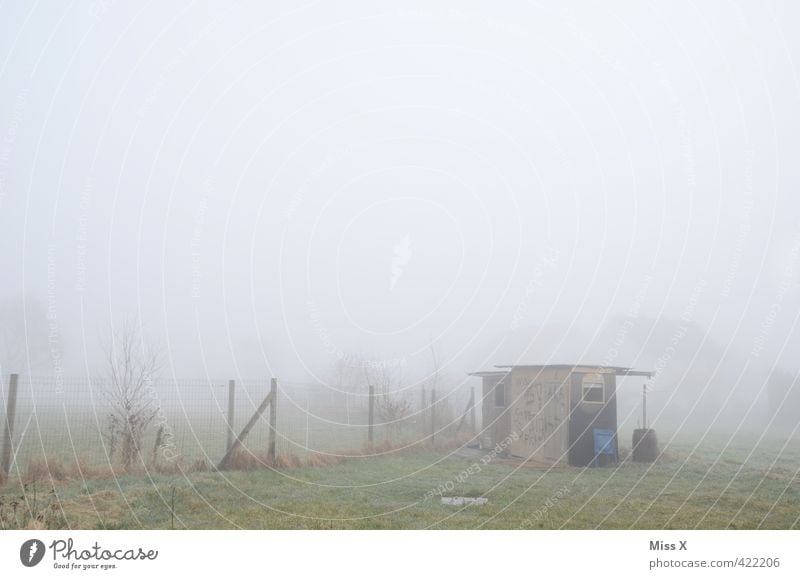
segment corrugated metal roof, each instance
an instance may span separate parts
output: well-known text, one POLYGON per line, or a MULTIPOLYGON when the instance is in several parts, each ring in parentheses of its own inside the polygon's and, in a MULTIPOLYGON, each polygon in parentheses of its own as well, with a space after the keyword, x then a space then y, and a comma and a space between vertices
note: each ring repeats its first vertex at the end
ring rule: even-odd
POLYGON ((468 374, 471 376, 487 376, 502 375, 515 368, 564 368, 571 369, 579 367, 588 368, 595 368, 609 370, 614 370, 617 375, 628 376, 637 376, 652 377, 655 373, 654 371, 636 370, 628 367, 610 366, 599 364, 589 364, 581 363, 579 364, 528 364, 506 365, 496 365, 494 367, 502 370, 490 371, 481 371, 468 374))

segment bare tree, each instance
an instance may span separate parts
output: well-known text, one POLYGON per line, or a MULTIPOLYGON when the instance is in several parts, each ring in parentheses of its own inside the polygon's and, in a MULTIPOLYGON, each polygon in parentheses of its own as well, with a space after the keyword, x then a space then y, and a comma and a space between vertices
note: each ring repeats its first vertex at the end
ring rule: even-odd
MULTIPOLYGON (((431 339, 429 343, 429 349, 432 361, 432 369, 431 374, 427 377, 427 381, 431 395, 431 407, 433 406, 433 397, 436 396, 441 397, 442 393, 437 391, 437 387, 439 384, 440 368, 439 357, 433 340, 431 339)), ((436 408, 431 408, 432 417, 437 423, 441 420, 441 413, 442 403, 438 402, 436 408)), ((436 424, 432 424, 432 428, 436 431, 436 424)))
POLYGON ((105 349, 107 374, 103 383, 103 395, 109 405, 105 434, 109 444, 111 457, 118 456, 123 468, 129 468, 136 460, 141 458, 140 452, 142 441, 148 428, 151 424, 159 411, 157 400, 153 395, 153 383, 162 367, 161 355, 143 337, 141 329, 135 319, 127 319, 117 331, 112 331, 109 346, 105 349))
MULTIPOLYGON (((436 424, 432 426, 437 429, 444 425, 452 427, 454 423, 453 407, 453 403, 458 397, 454 387, 454 381, 447 373, 442 371, 441 357, 440 353, 432 339, 429 344, 429 349, 431 357, 431 370, 425 380, 430 392, 436 396, 435 409, 432 409, 436 424)), ((432 400, 430 405, 433 406, 432 400)))
POLYGON ((376 405, 379 417, 383 423, 391 423, 395 429, 400 421, 410 413, 411 403, 407 396, 402 390, 402 378, 399 373, 397 366, 379 362, 363 361, 363 370, 365 382, 374 388, 376 395, 376 405))
POLYGON ((328 384, 337 391, 352 394, 361 395, 366 393, 367 385, 364 379, 363 367, 364 365, 364 358, 359 355, 348 355, 346 356, 338 356, 333 362, 328 373, 328 384))
POLYGON ((431 389, 435 390, 437 386, 439 381, 440 369, 439 357, 434 342, 431 340, 429 344, 429 349, 431 354, 432 362, 432 370, 431 374, 429 378, 429 382, 431 389))

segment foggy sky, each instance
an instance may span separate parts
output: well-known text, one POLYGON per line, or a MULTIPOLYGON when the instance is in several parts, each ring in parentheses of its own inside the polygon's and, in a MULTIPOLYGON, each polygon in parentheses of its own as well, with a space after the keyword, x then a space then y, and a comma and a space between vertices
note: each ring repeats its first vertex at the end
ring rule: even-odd
POLYGON ((136 314, 166 353, 175 376, 276 376, 297 379, 323 377, 333 358, 358 352, 377 361, 429 368, 431 341, 451 375, 517 362, 604 361, 620 323, 631 327, 612 363, 655 365, 682 323, 711 336, 724 352, 741 352, 763 366, 796 369, 800 232, 800 137, 797 6, 791 3, 582 3, 570 9, 555 2, 497 5, 473 2, 333 3, 131 3, 107 1, 67 6, 56 2, 3 4, 0 30, 0 299, 36 302, 47 314, 52 356, 36 369, 48 374, 57 360, 70 375, 91 372, 108 327, 136 314), (646 350, 651 323, 661 323, 664 345, 646 350))

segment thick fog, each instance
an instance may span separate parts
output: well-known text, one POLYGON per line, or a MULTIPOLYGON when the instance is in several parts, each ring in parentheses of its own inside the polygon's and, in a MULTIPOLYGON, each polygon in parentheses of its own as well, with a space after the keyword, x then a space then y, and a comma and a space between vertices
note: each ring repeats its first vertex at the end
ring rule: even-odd
MULTIPOLYGON (((0 298, 4 372, 82 376, 97 371, 109 330, 133 316, 166 354, 168 377, 253 376, 315 382, 328 380, 337 360, 359 359, 402 367, 407 381, 423 381, 437 351, 439 369, 456 383, 468 382, 466 373, 514 363, 593 363, 655 370, 652 410, 679 422, 691 411, 698 425, 720 412, 718 425, 781 423, 780 407, 800 407, 791 376, 799 370, 800 186, 800 87, 795 66, 800 50, 792 25, 800 15, 794 3, 577 4, 516 2, 502 7, 473 2, 335 3, 125 3, 103 0, 84 5, 11 3, 0 20, 0 298)), ((634 408, 642 381, 620 385, 620 407, 634 408)))

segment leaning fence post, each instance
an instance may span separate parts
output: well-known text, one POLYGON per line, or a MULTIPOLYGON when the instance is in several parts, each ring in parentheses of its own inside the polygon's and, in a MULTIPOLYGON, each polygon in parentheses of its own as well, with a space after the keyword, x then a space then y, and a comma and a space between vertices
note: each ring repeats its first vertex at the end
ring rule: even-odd
POLYGON ((270 385, 270 391, 271 397, 269 419, 270 430, 269 431, 269 436, 268 457, 271 463, 274 464, 276 457, 276 439, 277 423, 276 425, 277 415, 276 407, 277 401, 277 381, 275 378, 271 378, 270 385))
POLYGON ((230 450, 233 444, 235 435, 234 430, 234 415, 235 393, 235 380, 229 380, 228 385, 228 401, 227 424, 228 427, 227 432, 226 452, 230 450))
POLYGON ((10 471, 12 451, 14 426, 16 410, 17 391, 18 381, 18 374, 11 374, 9 378, 9 389, 6 409, 4 434, 2 452, 2 458, 0 461, 0 466, 2 478, 6 477, 10 471))
POLYGON ((368 444, 369 448, 372 448, 374 443, 374 403, 375 399, 374 390, 374 386, 370 385, 369 388, 369 398, 368 421, 368 444))
POLYGON ((225 470, 230 466, 230 462, 235 453, 239 448, 257 422, 263 414, 267 406, 271 406, 274 390, 272 390, 264 399, 251 417, 234 442, 230 450, 227 451, 217 466, 217 470, 225 470))

